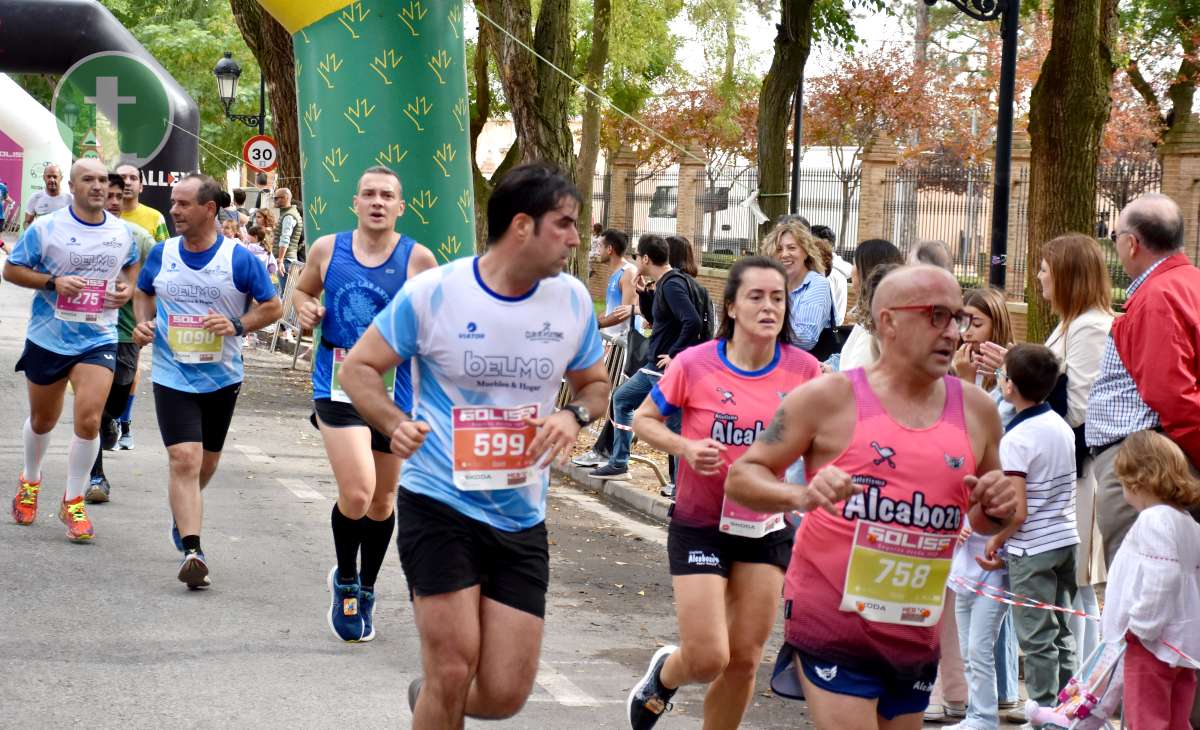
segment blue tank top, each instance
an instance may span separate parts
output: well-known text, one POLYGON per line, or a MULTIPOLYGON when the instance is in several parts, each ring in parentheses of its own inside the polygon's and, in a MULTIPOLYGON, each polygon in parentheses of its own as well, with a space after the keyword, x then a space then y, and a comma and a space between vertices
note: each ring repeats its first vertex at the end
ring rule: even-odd
MULTIPOLYGON (((326 312, 321 324, 322 334, 312 372, 313 400, 330 399, 334 355, 333 348, 350 349, 368 328, 378 313, 384 309, 406 282, 410 255, 416 242, 403 234, 389 258, 378 266, 368 267, 359 262, 353 252, 353 231, 347 231, 336 234, 333 250, 323 283, 326 312)), ((397 366, 394 401, 406 413, 411 411, 412 391, 410 364, 406 361, 397 366)))

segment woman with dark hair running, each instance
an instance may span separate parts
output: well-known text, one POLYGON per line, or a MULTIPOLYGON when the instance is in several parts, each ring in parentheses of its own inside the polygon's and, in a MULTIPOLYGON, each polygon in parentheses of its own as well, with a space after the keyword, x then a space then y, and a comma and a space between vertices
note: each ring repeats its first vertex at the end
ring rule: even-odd
POLYGON ((740 260, 731 269, 724 294, 725 309, 717 338, 680 353, 634 416, 634 431, 646 444, 681 458, 678 488, 669 528, 667 549, 679 621, 680 646, 666 646, 655 652, 645 676, 633 687, 627 702, 633 730, 651 729, 664 712, 677 688, 685 684, 710 684, 704 703, 705 727, 737 727, 752 697, 755 673, 774 622, 794 531, 782 513, 758 514, 723 498, 726 471, 766 427, 789 390, 821 374, 816 359, 790 343, 787 273, 780 263, 758 255, 740 260), (682 411, 682 435, 676 435, 666 425, 667 417, 682 411))

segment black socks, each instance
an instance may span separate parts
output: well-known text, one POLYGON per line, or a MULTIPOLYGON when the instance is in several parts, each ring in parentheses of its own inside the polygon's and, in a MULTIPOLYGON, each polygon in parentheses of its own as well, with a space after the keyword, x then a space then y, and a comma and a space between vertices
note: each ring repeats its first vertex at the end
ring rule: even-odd
POLYGON ((342 514, 335 502, 332 511, 331 522, 338 568, 338 581, 344 584, 353 582, 358 574, 358 553, 363 536, 360 524, 363 520, 353 520, 342 514))
POLYGON ((377 521, 366 516, 360 520, 362 540, 362 562, 361 583, 364 588, 373 589, 378 574, 390 545, 395 523, 394 512, 383 520, 377 521))
POLYGON ((190 552, 200 552, 200 537, 197 535, 186 535, 181 537, 181 542, 183 546, 185 553, 190 552))

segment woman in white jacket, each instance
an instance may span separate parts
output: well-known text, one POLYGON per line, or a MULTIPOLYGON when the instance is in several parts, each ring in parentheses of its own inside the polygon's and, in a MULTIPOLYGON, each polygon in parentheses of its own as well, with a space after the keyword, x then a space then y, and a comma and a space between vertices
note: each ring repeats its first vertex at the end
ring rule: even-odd
POLYGON ((874 343, 874 338, 867 326, 870 320, 870 305, 865 286, 872 271, 881 264, 903 264, 903 256, 891 242, 881 239, 870 239, 859 244, 854 253, 854 264, 850 282, 856 293, 857 301, 851 314, 855 317, 856 323, 838 355, 833 356, 825 365, 825 369, 843 371, 872 364, 878 357, 878 350, 874 343))
MULTIPOLYGON (((1106 340, 1114 318, 1111 306, 1111 282, 1101 248, 1095 240, 1084 234, 1073 233, 1057 237, 1044 245, 1038 278, 1042 294, 1060 320, 1045 343, 1060 359, 1067 381, 1066 401, 1067 407, 1066 420, 1073 429, 1081 429, 1086 419, 1088 396, 1097 377, 1106 340)), ((1106 581, 1100 534, 1095 521, 1094 499, 1096 484, 1089 458, 1081 459, 1083 469, 1077 480, 1077 521, 1080 539, 1076 555, 1076 577, 1079 588, 1075 606, 1094 616, 1100 611, 1093 586, 1106 581)), ((1099 626, 1076 616, 1072 626, 1081 659, 1086 658, 1097 644, 1099 626)), ((1000 368, 1006 349, 989 344, 981 349, 980 358, 985 368, 1000 368)))

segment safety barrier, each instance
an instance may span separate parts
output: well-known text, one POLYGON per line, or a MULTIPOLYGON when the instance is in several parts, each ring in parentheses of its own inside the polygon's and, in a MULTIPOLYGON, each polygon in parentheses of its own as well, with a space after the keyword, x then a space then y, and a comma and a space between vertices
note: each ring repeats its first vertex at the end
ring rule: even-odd
MULTIPOLYGON (((287 277, 282 295, 283 315, 276 323, 270 346, 270 351, 275 352, 282 331, 290 332, 295 338, 291 368, 295 370, 301 347, 306 338, 299 323, 298 314, 293 302, 293 294, 305 264, 297 261, 292 265, 287 277)), ((314 344, 311 333, 307 338, 309 345, 308 357, 309 369, 312 367, 314 344)))
MULTIPOLYGON (((625 374, 627 354, 626 339, 622 336, 614 336, 600 333, 606 344, 605 349, 604 367, 612 384, 612 394, 629 378, 625 374)), ((669 478, 663 474, 661 467, 651 459, 631 453, 628 458, 631 462, 643 464, 652 470, 662 487, 669 483, 669 478)), ((612 419, 613 410, 612 395, 611 396, 603 418, 596 420, 584 430, 593 439, 598 438, 606 422, 612 419)), ((570 385, 563 379, 556 401, 556 408, 561 410, 571 399, 570 385)), ((618 425, 614 422, 613 427, 623 430, 632 430, 627 426, 618 425)), ((635 434, 633 443, 638 442, 635 434)))

